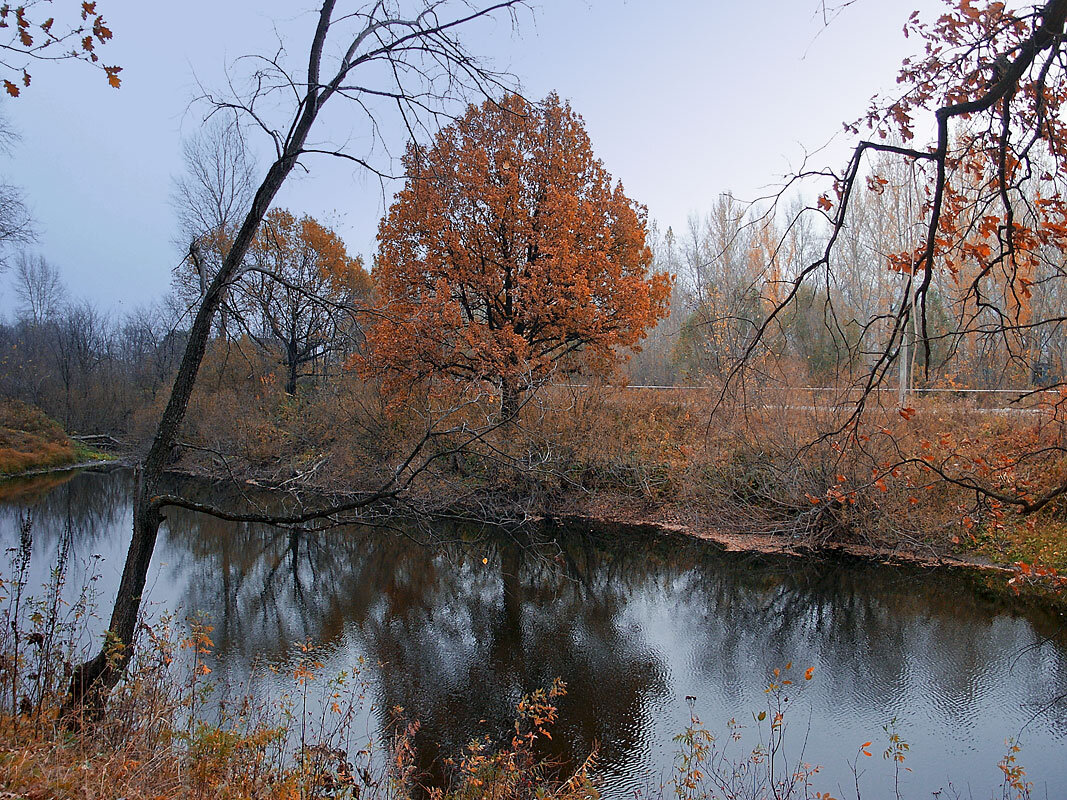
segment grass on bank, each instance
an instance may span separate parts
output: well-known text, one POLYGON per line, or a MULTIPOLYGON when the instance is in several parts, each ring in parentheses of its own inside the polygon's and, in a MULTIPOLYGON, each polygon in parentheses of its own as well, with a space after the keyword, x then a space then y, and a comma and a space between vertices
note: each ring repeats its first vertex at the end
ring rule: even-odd
POLYGON ((93 460, 104 460, 108 457, 69 437, 59 424, 35 407, 12 399, 0 399, 0 477, 16 475, 32 470, 55 468, 93 460))
MULTIPOLYGON (((588 387, 546 386, 527 402, 516 424, 493 432, 463 452, 438 459, 413 488, 413 501, 437 510, 470 504, 477 513, 507 519, 559 514, 682 524, 694 530, 713 528, 729 534, 765 533, 812 548, 844 542, 925 555, 975 555, 1008 564, 1021 560, 1067 572, 1067 494, 1027 518, 965 485, 973 482, 1006 495, 1021 491, 1037 496, 1067 481, 1067 396, 1041 394, 1007 410, 986 407, 989 398, 941 393, 912 395, 906 408, 898 408, 895 392, 872 395, 860 423, 841 432, 855 397, 767 386, 721 402, 716 387, 687 390, 647 391, 601 384, 588 387)), ((400 412, 387 406, 374 387, 347 373, 291 398, 265 377, 253 382, 233 368, 234 359, 212 357, 193 399, 182 438, 201 449, 186 449, 183 464, 192 470, 253 479, 266 485, 304 486, 328 492, 381 484, 426 431, 422 405, 460 408, 460 398, 412 398, 400 412)), ((444 421, 459 428, 484 426, 496 409, 491 392, 444 421)), ((433 445, 444 451, 459 438, 440 435, 433 445)), ((142 415, 141 427, 149 432, 157 410, 142 415)))

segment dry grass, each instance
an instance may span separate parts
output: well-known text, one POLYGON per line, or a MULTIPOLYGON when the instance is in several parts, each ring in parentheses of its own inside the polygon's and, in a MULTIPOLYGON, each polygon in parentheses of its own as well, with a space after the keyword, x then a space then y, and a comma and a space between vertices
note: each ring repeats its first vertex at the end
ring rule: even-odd
MULTIPOLYGON (((462 505, 483 516, 510 519, 557 513, 613 514, 742 534, 756 532, 782 536, 814 547, 845 541, 935 555, 963 551, 1003 561, 1033 560, 1061 570, 1067 567, 1067 501, 1054 502, 1026 521, 1015 515, 1011 505, 974 492, 973 484, 1011 497, 1020 491, 1036 496, 1067 479, 1067 429, 1062 403, 1036 411, 1000 413, 981 406, 990 402, 945 393, 912 397, 903 416, 892 393, 875 394, 858 424, 846 425, 852 406, 847 398, 777 389, 756 389, 718 405, 716 390, 648 391, 605 385, 585 388, 544 387, 522 408, 520 424, 496 431, 463 452, 435 462, 412 491, 417 501, 436 509, 462 505)), ((330 492, 377 486, 389 476, 423 431, 425 400, 412 399, 402 412, 349 372, 334 378, 324 387, 308 387, 296 398, 286 396, 267 367, 223 352, 211 352, 189 412, 183 464, 197 471, 330 492)), ((447 421, 482 427, 495 411, 490 395, 447 421)), ((446 450, 457 439, 441 436, 433 446, 446 450)), ((457 399, 438 396, 433 401, 440 408, 457 399)), ((146 431, 155 411, 143 414, 146 431)))
POLYGON ((30 470, 60 466, 76 462, 81 459, 83 452, 67 435, 59 425, 38 409, 15 400, 5 399, 0 401, 0 475, 13 475, 30 470))
POLYGON ((812 543, 843 540, 937 552, 974 551, 1002 560, 1034 560, 1059 569, 1067 568, 1067 503, 1055 501, 1027 520, 1015 514, 1011 505, 975 493, 972 484, 1010 496, 1022 490, 1035 497, 1067 481, 1067 461, 1061 449, 1067 434, 1062 408, 1004 413, 986 411, 961 398, 938 396, 912 399, 904 415, 893 402, 868 408, 859 425, 844 426, 850 406, 834 407, 815 398, 772 392, 715 407, 713 392, 658 393, 611 388, 549 398, 528 424, 546 441, 554 439, 565 452, 565 469, 586 494, 607 493, 643 503, 651 514, 692 522, 712 519, 739 532, 765 531, 807 539, 812 543))

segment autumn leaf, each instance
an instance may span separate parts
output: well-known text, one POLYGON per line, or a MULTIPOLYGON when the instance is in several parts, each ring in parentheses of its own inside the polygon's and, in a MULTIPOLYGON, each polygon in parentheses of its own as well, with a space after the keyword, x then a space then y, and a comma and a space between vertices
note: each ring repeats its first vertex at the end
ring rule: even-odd
POLYGON ((370 351, 356 362, 366 376, 382 376, 387 393, 401 397, 428 380, 484 381, 499 388, 502 413, 513 413, 525 388, 568 363, 606 375, 667 311, 674 276, 650 273, 652 254, 647 241, 647 211, 628 197, 595 156, 582 119, 554 94, 536 104, 511 95, 468 108, 466 114, 440 131, 429 146, 411 144, 403 160, 407 174, 439 176, 407 181, 379 226, 379 251, 374 272, 382 312, 367 336, 370 351))

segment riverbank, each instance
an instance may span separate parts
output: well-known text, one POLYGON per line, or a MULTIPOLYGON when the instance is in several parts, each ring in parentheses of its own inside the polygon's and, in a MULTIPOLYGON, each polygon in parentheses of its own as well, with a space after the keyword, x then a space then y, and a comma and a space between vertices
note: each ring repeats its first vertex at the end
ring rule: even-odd
POLYGON ((352 380, 301 398, 225 388, 196 395, 183 438, 186 446, 175 466, 196 474, 286 490, 340 495, 385 484, 420 445, 412 467, 426 466, 405 496, 406 507, 420 514, 455 513, 506 523, 557 517, 647 523, 736 546, 805 554, 842 551, 875 559, 907 559, 930 566, 970 562, 978 569, 997 569, 1004 581, 1012 578, 1019 562, 1032 572, 1067 572, 1067 495, 1053 499, 1037 513, 1020 516, 1011 506, 972 489, 980 484, 1003 496, 1023 491, 1037 496, 1067 481, 1060 406, 994 409, 944 394, 917 397, 903 410, 891 399, 871 399, 859 424, 841 429, 852 405, 771 392, 721 404, 712 389, 653 393, 619 387, 548 387, 527 403, 515 424, 485 429, 494 412, 491 400, 454 404, 432 438, 424 441, 427 417, 414 408, 386 409, 370 388, 352 380), (464 439, 463 431, 486 431, 484 437, 464 439))
MULTIPOLYGON (((998 562, 966 550, 951 552, 896 544, 892 547, 857 541, 819 540, 744 529, 736 519, 728 526, 691 510, 683 523, 677 510, 616 496, 573 496, 557 498, 552 511, 520 517, 515 507, 508 516, 486 518, 483 506, 461 505, 437 509, 435 516, 444 523, 499 525, 511 530, 534 528, 553 536, 555 530, 586 531, 608 541, 638 541, 650 538, 679 542, 705 542, 724 553, 793 559, 803 562, 844 562, 859 565, 887 565, 963 575, 976 595, 995 600, 1000 606, 1023 608, 1035 604, 1052 612, 1067 612, 1067 593, 1057 575, 1041 571, 1024 573, 1017 564, 998 562)), ((297 495, 283 485, 270 485, 262 479, 235 483, 229 477, 192 471, 174 471, 167 491, 233 511, 247 507, 260 513, 273 508, 281 496, 287 513, 325 507, 351 497, 307 487, 297 495)), ((375 515, 371 523, 382 521, 375 515)))
POLYGON ((0 399, 0 479, 25 476, 57 469, 72 469, 109 460, 110 456, 96 450, 68 435, 59 424, 35 407, 10 399, 0 399))
MULTIPOLYGON (((957 762, 951 773, 991 779, 1004 731, 1015 731, 1032 711, 1016 702, 1045 700, 1042 683, 1058 650, 1044 642, 1061 628, 1061 616, 1006 591, 1000 576, 1001 598, 973 592, 961 573, 797 553, 786 559, 753 553, 722 553, 689 534, 650 527, 569 525, 563 531, 497 531, 467 522, 407 526, 393 520, 394 532, 357 528, 311 533, 222 522, 179 509, 168 509, 168 531, 160 537, 158 578, 153 578, 152 609, 185 608, 189 621, 215 627, 199 656, 210 672, 199 680, 254 686, 261 703, 274 696, 260 691, 285 675, 316 673, 311 692, 331 691, 324 681, 363 655, 382 709, 400 705, 423 723, 423 765, 457 751, 484 731, 511 731, 501 700, 560 675, 569 683, 563 736, 552 735, 571 765, 588 755, 590 742, 601 742, 605 776, 632 760, 625 756, 648 741, 644 734, 634 743, 630 716, 639 711, 642 730, 663 738, 685 726, 683 695, 699 698, 697 709, 717 733, 739 712, 762 709, 730 693, 720 706, 718 686, 748 686, 757 700, 763 687, 759 682, 792 660, 795 676, 815 667, 815 680, 802 686, 828 686, 811 696, 839 722, 842 715, 856 724, 827 748, 809 754, 823 766, 820 786, 833 788, 847 767, 837 754, 876 738, 886 709, 908 708, 911 725, 902 732, 913 747, 917 787, 937 789, 929 761, 943 759, 942 747, 930 744, 961 724, 961 708, 954 703, 961 680, 982 674, 983 686, 1007 687, 1004 694, 980 693, 994 717, 966 714, 967 725, 996 733, 980 758, 957 762), (247 683, 243 666, 260 660, 267 683, 247 683), (945 719, 926 719, 917 729, 914 714, 927 708, 949 709, 945 719), (323 648, 305 654, 306 637, 323 648), (1009 707, 1021 720, 996 716, 1009 707)), ((107 476, 84 472, 33 512, 38 573, 57 563, 53 554, 75 541, 77 553, 104 553, 108 564, 121 564, 129 534, 130 472, 107 476)), ((263 511, 280 494, 194 480, 166 487, 225 506, 244 495, 263 511)), ((258 752, 242 731, 203 731, 199 758, 244 742, 234 752, 238 769, 242 754, 258 752)), ((1050 776, 1048 749, 1026 755, 1037 776, 1050 776)), ((237 777, 240 772, 212 759, 204 774, 237 777)), ((91 750, 118 776, 122 760, 91 750)), ((171 753, 185 776, 196 765, 171 753)), ((655 768, 671 769, 670 744, 655 768)), ((161 764, 160 758, 131 752, 131 758, 161 764)), ((200 647, 180 647, 179 661, 200 647)))

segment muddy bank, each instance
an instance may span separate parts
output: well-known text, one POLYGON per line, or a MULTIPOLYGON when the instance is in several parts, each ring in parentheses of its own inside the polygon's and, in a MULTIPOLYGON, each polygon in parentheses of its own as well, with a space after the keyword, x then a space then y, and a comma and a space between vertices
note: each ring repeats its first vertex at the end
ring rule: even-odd
POLYGON ((931 547, 923 552, 896 547, 892 548, 860 543, 836 541, 817 543, 778 535, 755 532, 745 533, 723 531, 706 525, 659 521, 653 518, 615 517, 605 513, 594 515, 578 513, 544 516, 543 521, 550 526, 588 528, 602 534, 620 533, 634 535, 684 536, 711 542, 726 551, 769 555, 804 556, 830 556, 839 555, 891 564, 898 564, 934 568, 955 568, 976 570, 1010 577, 1015 571, 1012 565, 1000 564, 974 555, 938 553, 931 547))
MULTIPOLYGON (((810 559, 843 559, 969 574, 976 590, 984 594, 1031 600, 1067 610, 1067 599, 1062 590, 1035 582, 1015 587, 1008 582, 1018 573, 1012 564, 999 563, 975 554, 946 552, 929 545, 910 546, 900 543, 888 546, 875 543, 769 533, 759 528, 762 521, 753 519, 750 530, 745 530, 746 520, 738 514, 729 527, 714 524, 712 518, 731 519, 728 509, 713 515, 700 508, 683 511, 670 505, 650 505, 622 497, 586 496, 560 499, 539 513, 486 518, 485 506, 453 505, 437 510, 442 517, 478 519, 487 523, 511 526, 526 525, 584 530, 600 535, 688 539, 706 542, 725 552, 810 559)), ((197 487, 230 488, 234 502, 256 498, 261 502, 279 491, 308 509, 344 498, 344 493, 332 492, 320 487, 304 486, 295 494, 292 487, 255 478, 235 482, 227 477, 186 468, 170 472, 178 491, 197 495, 197 487)), ((498 507, 509 507, 505 499, 498 507)))

